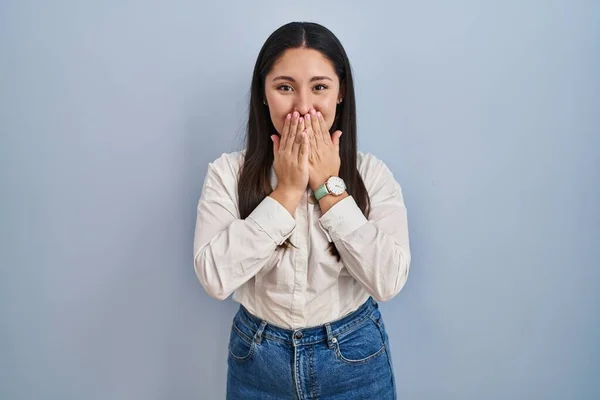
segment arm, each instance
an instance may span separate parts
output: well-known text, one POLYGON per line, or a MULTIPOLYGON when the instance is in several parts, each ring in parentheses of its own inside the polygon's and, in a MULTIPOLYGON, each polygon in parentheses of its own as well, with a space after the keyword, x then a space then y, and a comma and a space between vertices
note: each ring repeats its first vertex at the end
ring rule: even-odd
POLYGON ((371 295, 379 301, 386 301, 394 297, 403 287, 407 279, 410 262, 410 253, 406 210, 400 186, 384 163, 367 154, 369 158, 365 179, 371 202, 371 211, 367 220, 352 197, 348 195, 335 203, 331 196, 325 196, 321 201, 333 203, 329 209, 329 204, 323 204, 326 211, 318 222, 330 240, 334 242, 344 264, 351 275, 364 286, 371 295))
POLYGON ((226 158, 222 157, 209 165, 198 205, 194 241, 194 266, 196 274, 205 290, 211 297, 222 300, 227 298, 231 293, 258 273, 272 255, 276 248, 290 236, 296 225, 294 218, 278 201, 268 195, 245 220, 240 219, 237 201, 237 182, 233 174, 238 172, 228 164, 226 158))

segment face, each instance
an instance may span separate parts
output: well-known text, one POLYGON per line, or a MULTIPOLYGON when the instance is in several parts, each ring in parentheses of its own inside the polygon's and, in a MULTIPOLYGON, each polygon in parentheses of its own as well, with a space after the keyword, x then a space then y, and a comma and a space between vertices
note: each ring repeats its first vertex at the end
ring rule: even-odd
POLYGON ((329 131, 334 122, 337 103, 342 94, 338 77, 331 62, 318 50, 304 48, 287 49, 282 56, 274 65, 265 80, 265 96, 273 125, 280 134, 287 114, 296 111, 303 115, 307 114, 312 108, 322 113, 329 131))

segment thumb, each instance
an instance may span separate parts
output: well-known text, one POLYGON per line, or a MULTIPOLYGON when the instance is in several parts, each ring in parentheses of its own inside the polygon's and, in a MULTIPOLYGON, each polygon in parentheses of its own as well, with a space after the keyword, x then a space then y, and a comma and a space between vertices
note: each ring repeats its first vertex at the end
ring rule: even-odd
POLYGON ((340 138, 343 132, 339 130, 338 130, 334 132, 332 136, 332 142, 333 142, 335 146, 339 146, 340 138))
POLYGON ((274 153, 278 152, 280 144, 280 138, 276 135, 272 135, 271 138, 273 142, 273 149, 274 153))

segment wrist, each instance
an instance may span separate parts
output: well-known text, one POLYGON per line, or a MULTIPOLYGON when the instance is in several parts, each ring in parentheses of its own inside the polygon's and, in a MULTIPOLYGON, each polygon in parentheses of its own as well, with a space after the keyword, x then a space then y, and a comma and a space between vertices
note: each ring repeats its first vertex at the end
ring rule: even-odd
POLYGON ((331 196, 331 195, 323 197, 319 202, 322 214, 324 214, 335 205, 341 201, 349 196, 348 192, 344 191, 341 195, 337 196, 331 196))
POLYGON ((274 193, 280 197, 290 200, 298 199, 298 201, 301 199, 304 194, 304 190, 300 190, 296 188, 292 188, 281 185, 277 185, 275 189, 273 190, 272 194, 274 193))
POLYGON ((277 201, 294 217, 295 215, 295 211, 303 195, 303 192, 298 192, 297 190, 284 188, 278 186, 269 196, 277 201))
POLYGON ((313 189, 314 194, 316 199, 318 200, 329 195, 333 195, 335 197, 342 195, 347 189, 346 185, 342 178, 336 175, 332 175, 326 179, 324 184, 321 184, 317 187, 313 189))
POLYGON ((310 182, 310 186, 313 191, 313 192, 326 183, 328 179, 332 176, 339 176, 339 174, 333 174, 331 175, 323 176, 315 179, 310 182))

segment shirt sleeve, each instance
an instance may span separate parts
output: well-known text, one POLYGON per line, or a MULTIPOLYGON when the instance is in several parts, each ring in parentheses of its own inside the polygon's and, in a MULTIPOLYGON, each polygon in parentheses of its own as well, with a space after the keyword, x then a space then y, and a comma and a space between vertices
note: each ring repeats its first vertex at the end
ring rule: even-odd
POLYGON ((379 301, 386 301, 397 295, 407 281, 411 256, 410 254, 407 215, 401 188, 394 178, 392 173, 383 162, 370 155, 365 155, 369 158, 363 176, 370 198, 371 206, 368 220, 363 214, 352 196, 347 197, 333 206, 320 218, 319 223, 339 251, 342 261, 351 275, 364 286, 371 295, 379 301))
POLYGON ((194 240, 194 266, 196 274, 205 290, 211 297, 221 300, 225 299, 239 287, 256 275, 271 257, 277 246, 285 242, 292 233, 296 225, 295 220, 279 202, 268 196, 260 203, 246 219, 241 219, 238 208, 236 171, 222 157, 209 165, 198 204, 194 240))

